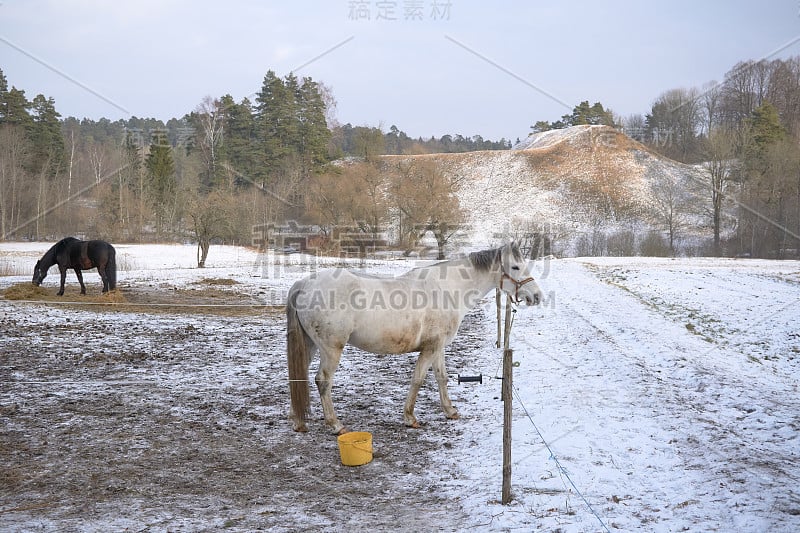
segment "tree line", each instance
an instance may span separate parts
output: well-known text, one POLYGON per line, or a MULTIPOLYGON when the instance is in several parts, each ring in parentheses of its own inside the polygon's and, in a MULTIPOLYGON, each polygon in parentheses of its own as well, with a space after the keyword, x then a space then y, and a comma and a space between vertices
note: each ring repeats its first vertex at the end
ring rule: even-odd
POLYGON ((458 153, 487 150, 503 150, 512 148, 512 141, 502 138, 498 141, 488 140, 479 135, 467 136, 446 134, 438 138, 432 136, 426 139, 420 137, 415 139, 410 137, 394 124, 385 133, 380 127, 366 126, 353 126, 348 123, 344 125, 336 125, 331 129, 335 140, 333 157, 349 156, 364 157, 377 154, 394 155, 416 155, 438 153, 458 153))

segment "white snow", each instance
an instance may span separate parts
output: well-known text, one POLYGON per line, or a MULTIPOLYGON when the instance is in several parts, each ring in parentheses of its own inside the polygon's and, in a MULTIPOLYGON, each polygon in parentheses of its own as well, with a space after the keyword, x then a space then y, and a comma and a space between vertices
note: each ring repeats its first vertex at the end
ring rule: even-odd
MULTIPOLYGON (((451 395, 463 418, 455 423, 464 432, 440 451, 443 462, 456 465, 459 476, 441 477, 437 471, 419 472, 458 503, 469 518, 458 524, 431 524, 431 529, 583 531, 800 531, 800 398, 798 394, 800 352, 800 261, 714 259, 579 258, 537 262, 536 278, 546 296, 542 306, 517 310, 511 344, 516 362, 513 442, 512 505, 500 506, 502 409, 499 398, 501 353, 495 347, 494 299, 489 295, 475 316, 479 325, 470 342, 458 348, 474 351, 471 368, 447 368, 452 374, 484 374, 484 384, 450 384, 451 395)), ((131 290, 148 282, 181 285, 203 277, 230 276, 277 305, 293 282, 312 270, 340 262, 334 259, 319 260, 302 254, 261 256, 243 247, 212 246, 206 269, 195 269, 195 246, 119 245, 121 286, 131 290)), ((10 263, 15 270, 31 264, 50 245, 0 243, 0 271, 10 263)), ((372 273, 397 274, 417 265, 411 261, 371 261, 366 266, 372 273)), ((271 355, 252 343, 228 347, 233 355, 271 355)), ((24 269, 13 276, 0 277, 0 288, 31 279, 24 269)), ((277 339, 283 336, 282 323, 266 322, 277 339)), ((95 274, 86 275, 87 288, 100 283, 95 274)), ((6 318, 22 307, 2 305, 6 318)), ((440 416, 439 412, 423 412, 425 419, 440 416)), ((44 285, 56 286, 52 273, 44 285)), ((197 368, 197 384, 206 379, 197 368)))
POLYGON ((558 129, 553 129, 532 134, 512 147, 512 150, 528 150, 532 149, 545 148, 564 141, 571 141, 585 130, 598 129, 606 129, 602 126, 578 126, 558 129))

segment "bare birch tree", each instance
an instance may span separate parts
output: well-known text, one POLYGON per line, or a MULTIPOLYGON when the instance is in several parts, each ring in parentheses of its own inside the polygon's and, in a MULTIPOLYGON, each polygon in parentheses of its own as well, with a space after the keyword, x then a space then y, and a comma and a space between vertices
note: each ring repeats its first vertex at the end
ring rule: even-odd
POLYGON ((679 232, 686 222, 687 210, 687 195, 683 185, 676 176, 665 173, 660 173, 651 184, 654 213, 658 223, 664 228, 668 235, 670 253, 674 256, 676 252, 675 245, 675 240, 679 232))
POLYGON ((195 124, 200 128, 196 137, 198 147, 202 156, 205 167, 204 171, 205 177, 203 185, 209 189, 216 185, 219 151, 223 139, 224 129, 225 109, 219 99, 214 99, 207 95, 197 107, 193 115, 195 124))

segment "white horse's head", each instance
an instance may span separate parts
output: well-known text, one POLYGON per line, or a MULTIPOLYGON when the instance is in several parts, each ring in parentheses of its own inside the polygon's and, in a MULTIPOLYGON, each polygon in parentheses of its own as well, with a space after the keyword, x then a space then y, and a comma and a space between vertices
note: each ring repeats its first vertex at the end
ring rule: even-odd
POLYGON ((499 285, 500 289, 510 295, 515 303, 523 301, 528 305, 538 305, 542 300, 542 291, 530 273, 530 265, 522 255, 517 243, 512 242, 503 246, 500 250, 500 259, 501 275, 499 285))

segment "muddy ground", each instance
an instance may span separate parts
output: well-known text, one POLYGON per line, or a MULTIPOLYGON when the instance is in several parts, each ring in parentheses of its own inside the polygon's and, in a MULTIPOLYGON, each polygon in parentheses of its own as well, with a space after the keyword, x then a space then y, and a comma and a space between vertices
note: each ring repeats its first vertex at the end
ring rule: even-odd
MULTIPOLYGON (((343 358, 335 395, 339 416, 351 429, 372 431, 375 451, 374 462, 358 468, 340 464, 336 439, 323 427, 315 394, 315 421, 307 434, 295 434, 289 425, 282 309, 259 306, 232 287, 217 287, 212 279, 206 286, 164 294, 163 288, 121 288, 122 296, 113 305, 91 297, 93 305, 27 303, 0 299, 1 359, 0 379, 0 529, 77 531, 258 530, 290 531, 340 529, 355 525, 384 529, 457 530, 469 522, 458 502, 444 496, 438 482, 459 477, 458 457, 449 452, 451 440, 460 438, 464 422, 446 421, 439 409, 432 378, 422 391, 416 408, 425 428, 413 431, 402 426, 401 410, 413 366, 412 356, 374 358, 353 350, 343 358), (186 304, 209 307, 174 307, 186 304)), ((471 330, 482 318, 478 314, 468 317, 447 361, 455 367, 469 366, 471 330)), ((76 287, 68 287, 65 299, 82 302, 76 287)))

